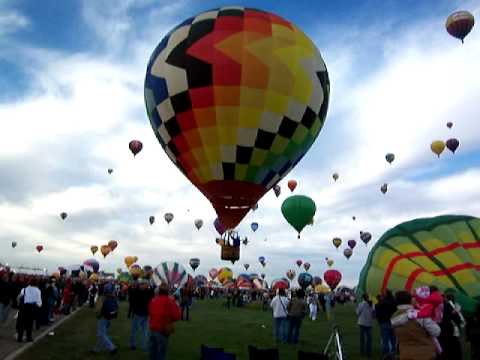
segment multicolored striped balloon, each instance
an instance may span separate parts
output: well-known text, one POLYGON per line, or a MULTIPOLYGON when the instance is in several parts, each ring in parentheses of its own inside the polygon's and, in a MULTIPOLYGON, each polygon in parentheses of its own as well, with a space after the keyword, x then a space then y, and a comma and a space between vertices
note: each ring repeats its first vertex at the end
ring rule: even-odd
POLYGON ((154 269, 153 278, 154 282, 158 285, 163 282, 167 284, 171 289, 181 287, 187 282, 188 275, 184 267, 180 264, 176 262, 163 262, 154 269))

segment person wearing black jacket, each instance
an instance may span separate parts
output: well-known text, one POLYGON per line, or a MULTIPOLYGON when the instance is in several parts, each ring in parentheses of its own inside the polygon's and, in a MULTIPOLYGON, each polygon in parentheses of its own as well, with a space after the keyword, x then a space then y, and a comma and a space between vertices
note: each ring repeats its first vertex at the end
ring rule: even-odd
MULTIPOLYGON (((444 300, 444 306, 443 317, 441 323, 440 322, 441 333, 438 339, 442 348, 442 352, 439 359, 448 360, 453 359, 458 360, 462 360, 462 348, 461 343, 459 337, 455 336, 455 326, 460 327, 462 323, 462 319, 456 310, 452 305, 453 301, 444 300)), ((449 299, 452 299, 451 295, 449 299)))
POLYGON ((140 330, 142 339, 141 340, 142 348, 144 351, 148 351, 148 340, 149 336, 148 329, 148 310, 150 302, 154 295, 152 290, 146 280, 139 280, 139 284, 138 287, 134 287, 129 293, 129 317, 132 316, 130 343, 130 348, 135 351, 136 347, 136 339, 138 331, 140 330))
POLYGON ((383 296, 379 296, 379 300, 375 307, 375 315, 379 324, 381 335, 382 353, 384 356, 389 354, 393 354, 396 350, 396 338, 391 323, 391 319, 397 308, 395 300, 391 291, 387 289, 383 296))

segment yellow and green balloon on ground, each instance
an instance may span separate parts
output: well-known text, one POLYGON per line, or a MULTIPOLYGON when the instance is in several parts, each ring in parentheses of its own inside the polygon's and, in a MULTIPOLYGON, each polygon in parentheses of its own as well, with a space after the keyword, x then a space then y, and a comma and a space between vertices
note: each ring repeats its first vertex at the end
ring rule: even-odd
POLYGON ((360 276, 357 292, 359 296, 366 293, 372 296, 382 293, 386 288, 394 291, 403 290, 410 291, 418 287, 434 285, 444 292, 451 292, 455 294, 455 298, 466 312, 473 312, 480 299, 480 219, 469 216, 446 215, 437 217, 417 219, 403 223, 387 231, 377 242, 370 254, 360 276))

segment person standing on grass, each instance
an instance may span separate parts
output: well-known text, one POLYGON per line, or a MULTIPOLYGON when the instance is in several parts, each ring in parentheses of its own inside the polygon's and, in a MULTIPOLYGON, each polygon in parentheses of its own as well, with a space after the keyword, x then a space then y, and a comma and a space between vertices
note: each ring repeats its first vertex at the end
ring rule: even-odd
POLYGON ((277 342, 287 343, 288 337, 288 320, 287 322, 289 300, 286 296, 285 289, 278 289, 277 294, 271 301, 270 305, 273 310, 274 326, 274 335, 277 342))
POLYGON ((308 301, 310 312, 310 319, 313 321, 315 321, 317 317, 318 307, 319 303, 317 295, 313 292, 311 293, 310 293, 308 297, 308 301))
POLYGON ((380 327, 381 337, 382 354, 384 355, 393 354, 396 350, 396 340, 394 332, 391 323, 391 318, 396 311, 396 305, 395 300, 391 291, 386 289, 383 295, 379 295, 378 302, 375 306, 375 315, 380 327))
POLYGON ((104 348, 112 354, 112 355, 117 353, 117 347, 113 344, 108 335, 108 331, 111 325, 111 320, 117 318, 118 314, 118 302, 115 296, 113 285, 109 283, 104 286, 104 295, 102 299, 97 302, 97 309, 99 309, 97 316, 97 342, 92 352, 99 353, 104 348))
POLYGON ((192 299, 191 292, 187 284, 185 284, 180 291, 180 298, 181 314, 181 318, 182 322, 184 320, 189 321, 190 306, 191 304, 192 299))
POLYGON ((294 344, 298 344, 302 322, 303 318, 309 313, 309 309, 305 300, 305 293, 303 289, 299 289, 294 296, 292 294, 292 299, 289 304, 288 309, 288 314, 289 318, 288 325, 288 342, 294 344))
POLYGON ((360 350, 361 356, 366 356, 367 358, 371 358, 372 352, 372 330, 374 314, 374 309, 370 300, 367 294, 363 294, 363 301, 357 306, 356 313, 358 317, 358 321, 357 323, 360 329, 360 350))
POLYGON ((153 297, 153 292, 150 288, 147 280, 139 280, 138 285, 129 295, 129 303, 130 305, 129 314, 131 314, 132 320, 131 326, 130 347, 132 350, 136 350, 136 337, 139 330, 142 338, 141 342, 143 351, 148 351, 148 310, 150 302, 153 297))
POLYGON ((19 314, 17 320, 18 324, 17 328, 18 330, 17 339, 18 343, 23 341, 23 335, 26 331, 26 337, 28 342, 32 342, 33 340, 32 334, 33 322, 35 318, 36 312, 42 305, 41 293, 37 285, 37 281, 34 277, 29 280, 28 286, 21 290, 18 301, 19 307, 19 314))
POLYGON ((9 277, 8 272, 0 272, 0 326, 4 326, 7 322, 11 306, 11 302, 13 291, 13 287, 10 281, 9 282, 9 277))
POLYGON ((162 283, 156 291, 156 295, 149 304, 149 315, 150 343, 149 354, 151 360, 165 360, 168 343, 168 338, 175 332, 174 323, 182 318, 180 308, 174 299, 168 295, 168 286, 162 283))

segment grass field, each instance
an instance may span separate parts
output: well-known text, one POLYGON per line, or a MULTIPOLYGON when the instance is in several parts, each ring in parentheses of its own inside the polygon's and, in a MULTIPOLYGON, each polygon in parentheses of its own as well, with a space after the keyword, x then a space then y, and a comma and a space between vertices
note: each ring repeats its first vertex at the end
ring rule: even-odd
MULTIPOLYGON (((260 304, 252 304, 244 308, 234 308, 227 310, 220 301, 196 301, 191 312, 191 322, 177 322, 175 334, 169 339, 168 360, 189 360, 200 359, 200 345, 218 346, 236 354, 238 360, 248 360, 247 347, 250 343, 259 347, 276 347, 272 334, 272 316, 271 311, 262 312, 260 304)), ((133 359, 147 359, 147 355, 140 350, 133 351, 129 349, 130 322, 126 315, 126 304, 122 304, 120 317, 113 321, 110 333, 113 341, 119 348, 118 354, 114 356, 107 354, 90 354, 89 351, 95 343, 95 317, 92 309, 84 309, 78 312, 68 321, 57 328, 54 336, 47 336, 21 356, 21 360, 88 359, 133 359)), ((328 341, 332 324, 327 321, 324 314, 320 313, 319 319, 313 322, 308 319, 303 322, 299 346, 280 345, 280 360, 296 360, 298 349, 321 352, 328 341)), ((353 305, 338 305, 335 309, 336 322, 340 327, 348 359, 360 359, 358 351, 358 333, 353 305)), ((376 326, 373 333, 374 359, 379 359, 379 334, 376 326)))

